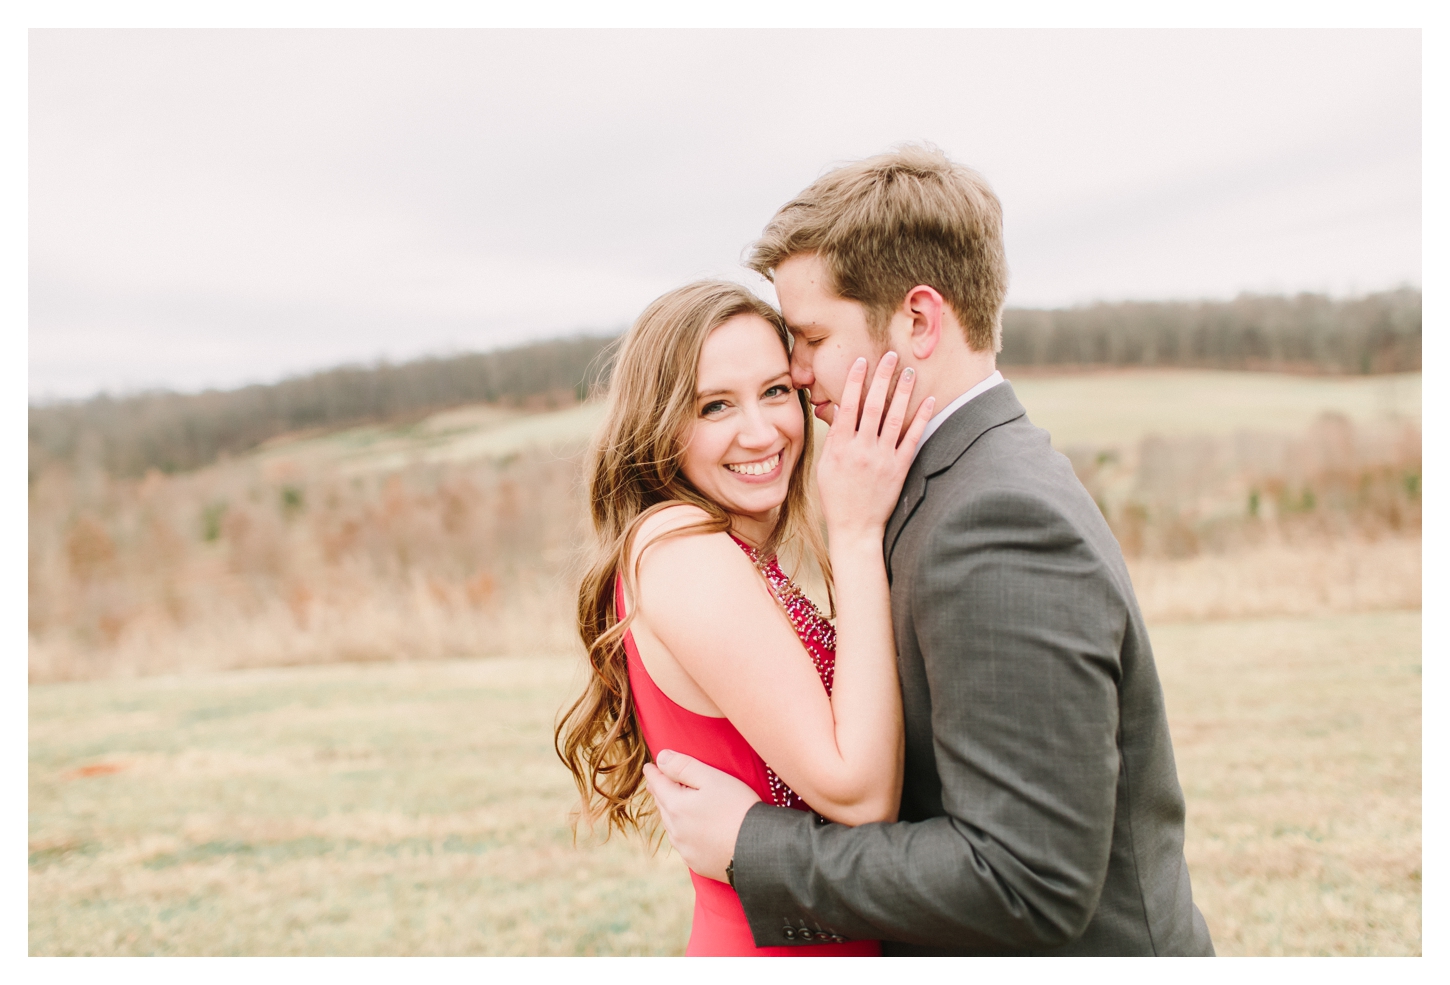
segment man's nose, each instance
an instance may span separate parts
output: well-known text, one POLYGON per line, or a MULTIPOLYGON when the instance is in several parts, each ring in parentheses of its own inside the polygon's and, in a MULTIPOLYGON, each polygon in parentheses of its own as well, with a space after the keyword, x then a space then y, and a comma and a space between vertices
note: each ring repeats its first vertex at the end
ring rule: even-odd
POLYGON ((814 377, 812 369, 809 363, 799 351, 803 346, 798 345, 791 355, 790 366, 790 374, 793 386, 797 388, 808 388, 814 384, 814 377))

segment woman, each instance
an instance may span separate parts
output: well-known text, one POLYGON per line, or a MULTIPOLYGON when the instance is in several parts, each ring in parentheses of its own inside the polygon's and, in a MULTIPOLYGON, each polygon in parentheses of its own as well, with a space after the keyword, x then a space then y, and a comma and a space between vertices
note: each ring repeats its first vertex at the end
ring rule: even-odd
MULTIPOLYGON (((641 774, 653 751, 666 747, 686 753, 749 782, 763 800, 850 825, 895 819, 901 787, 904 740, 881 535, 932 407, 927 400, 897 447, 913 380, 906 370, 881 425, 895 355, 883 356, 856 430, 856 408, 867 368, 859 359, 819 463, 819 486, 831 548, 826 553, 808 501, 813 432, 808 400, 790 384, 788 333, 777 311, 737 284, 701 281, 652 302, 624 339, 613 372, 607 412, 587 464, 596 546, 579 594, 579 626, 593 673, 556 732, 556 746, 581 791, 581 816, 622 831, 643 830, 652 821, 641 774), (839 611, 834 629, 783 571, 777 556, 783 552, 817 564, 839 611)), ((756 948, 738 898, 729 885, 691 873, 697 897, 688 954, 878 955, 876 942, 841 942, 792 948, 756 948)))

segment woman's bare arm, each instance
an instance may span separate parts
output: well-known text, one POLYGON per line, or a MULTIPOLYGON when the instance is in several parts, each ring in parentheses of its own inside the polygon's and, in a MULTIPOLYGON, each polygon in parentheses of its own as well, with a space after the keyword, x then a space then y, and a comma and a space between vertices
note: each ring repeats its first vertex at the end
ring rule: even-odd
MULTIPOLYGON (((754 566, 725 533, 660 539, 664 532, 699 521, 704 514, 691 506, 674 507, 648 520, 637 539, 636 554, 641 560, 636 622, 642 657, 656 642, 783 779, 814 809, 836 822, 854 824, 895 819, 900 797, 903 748, 901 707, 882 543, 882 531, 932 405, 926 403, 898 449, 896 443, 910 391, 910 378, 899 390, 878 436, 893 361, 882 366, 867 398, 860 431, 855 428, 858 401, 847 396, 835 419, 850 422, 850 436, 834 428, 822 455, 822 491, 826 504, 838 613, 834 693, 828 697, 799 639, 754 566)), ((857 395, 865 374, 864 361, 856 378, 857 395)))

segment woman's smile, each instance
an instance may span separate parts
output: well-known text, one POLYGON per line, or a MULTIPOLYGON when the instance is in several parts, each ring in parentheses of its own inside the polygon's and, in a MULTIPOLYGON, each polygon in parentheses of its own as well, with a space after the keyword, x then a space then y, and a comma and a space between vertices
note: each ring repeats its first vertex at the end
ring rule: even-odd
POLYGON ((742 463, 725 463, 725 468, 748 480, 771 480, 780 472, 781 452, 777 451, 770 457, 742 463))
POLYGON ((683 448, 682 472, 698 491, 735 517, 735 532, 758 543, 768 538, 777 520, 778 510, 787 498, 793 471, 797 467, 805 439, 806 423, 799 394, 791 384, 789 358, 774 327, 758 315, 744 314, 732 317, 713 329, 702 346, 697 373, 696 416, 683 448))

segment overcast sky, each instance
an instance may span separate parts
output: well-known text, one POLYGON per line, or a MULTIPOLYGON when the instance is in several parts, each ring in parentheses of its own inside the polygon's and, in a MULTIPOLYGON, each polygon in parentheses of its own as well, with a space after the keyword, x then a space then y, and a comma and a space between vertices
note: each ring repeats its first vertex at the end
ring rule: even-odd
POLYGON ((1358 293, 1421 281, 1420 33, 1412 31, 603 31, 127 31, 32 31, 30 49, 30 396, 40 399, 154 387, 232 386, 347 362, 485 349, 522 340, 621 328, 658 293, 701 275, 761 282, 738 265, 742 252, 777 208, 832 164, 869 155, 906 140, 927 140, 986 175, 1004 204, 1012 306, 1061 306, 1103 299, 1226 298, 1243 291, 1358 293))

